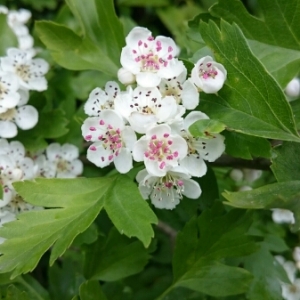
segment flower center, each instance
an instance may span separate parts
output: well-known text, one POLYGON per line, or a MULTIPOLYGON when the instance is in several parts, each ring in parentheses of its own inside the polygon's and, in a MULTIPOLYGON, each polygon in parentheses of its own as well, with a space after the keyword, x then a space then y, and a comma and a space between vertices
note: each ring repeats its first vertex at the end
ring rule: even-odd
POLYGON ((10 121, 14 120, 15 116, 17 112, 18 111, 14 108, 10 108, 12 109, 9 109, 5 112, 0 114, 0 120, 6 121, 10 121))
POLYGON ((212 78, 214 79, 217 76, 218 72, 212 67, 212 63, 207 63, 205 64, 201 63, 199 67, 199 76, 203 77, 203 79, 207 79, 212 78))
MULTIPOLYGON (((4 97, 7 93, 8 92, 6 87, 2 84, 1 83, 0 81, 0 100, 3 100, 4 97)), ((1 77, 0 80, 2 79, 1 77)))
POLYGON ((168 83, 164 84, 165 85, 161 88, 159 88, 162 95, 162 97, 169 96, 173 96, 175 99, 177 104, 180 104, 181 102, 181 92, 183 88, 182 87, 180 83, 173 78, 174 79, 168 79, 168 83))
POLYGON ((31 76, 30 71, 30 66, 28 65, 23 64, 21 65, 17 65, 16 68, 16 74, 20 77, 26 82, 28 82, 28 80, 29 80, 31 76))
POLYGON ((67 161, 63 159, 58 159, 57 164, 57 170, 60 172, 69 171, 70 169, 70 162, 67 161))
POLYGON ((165 133, 162 138, 158 139, 156 135, 152 135, 150 142, 149 142, 147 151, 145 151, 144 156, 151 160, 156 160, 160 162, 159 169, 164 169, 166 165, 165 159, 166 160, 170 160, 177 159, 178 155, 178 152, 176 151, 173 152, 170 148, 173 142, 169 137, 169 133, 165 133))

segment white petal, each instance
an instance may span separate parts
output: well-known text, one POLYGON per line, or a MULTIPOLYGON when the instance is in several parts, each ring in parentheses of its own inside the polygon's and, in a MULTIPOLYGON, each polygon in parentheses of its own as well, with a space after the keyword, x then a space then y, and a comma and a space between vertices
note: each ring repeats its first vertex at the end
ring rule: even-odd
POLYGON ((188 155, 190 156, 186 156, 180 163, 180 166, 186 169, 188 173, 192 176, 199 177, 201 177, 205 175, 207 171, 207 167, 204 161, 200 156, 198 159, 196 155, 188 155))
POLYGON ((182 91, 181 98, 182 96, 182 102, 183 106, 190 110, 195 109, 199 103, 199 98, 200 96, 195 86, 190 80, 186 80, 182 86, 183 90, 182 91))
POLYGON ((87 155, 87 159, 93 163, 97 166, 102 168, 109 165, 112 161, 112 158, 110 161, 109 157, 113 154, 111 150, 103 148, 103 144, 100 142, 96 142, 98 143, 94 143, 88 148, 87 155))
POLYGON ((87 115, 92 116, 98 116, 102 110, 101 107, 101 105, 105 104, 108 100, 108 96, 106 94, 103 90, 99 88, 95 88, 90 94, 88 99, 84 106, 84 110, 87 115))
POLYGON ((61 152, 61 148, 60 144, 56 143, 53 143, 49 145, 48 146, 46 149, 46 153, 47 157, 50 161, 54 161, 60 156, 61 152))
POLYGON ((183 195, 191 199, 195 199, 199 198, 202 192, 200 187, 198 183, 196 181, 189 179, 182 179, 182 180, 184 184, 184 188, 183 195))
POLYGON ((157 73, 147 72, 143 72, 136 74, 136 80, 137 84, 143 87, 148 88, 154 87, 158 86, 161 80, 161 78, 157 73))
POLYGON ((132 150, 134 145, 137 140, 136 134, 135 133, 133 129, 129 126, 125 126, 121 133, 122 139, 124 141, 125 145, 125 147, 131 151, 132 150))
POLYGON ((106 131, 106 127, 104 128, 103 128, 99 126, 101 119, 100 117, 88 117, 84 122, 81 128, 82 132, 82 135, 86 141, 97 141, 104 135, 106 131))
POLYGON ((124 127, 124 122, 120 115, 116 112, 112 110, 103 110, 99 116, 100 120, 101 118, 105 121, 106 125, 106 126, 111 125, 114 129, 118 129, 122 130, 124 127))
POLYGON ((61 146, 61 157, 66 160, 69 161, 71 161, 78 158, 79 154, 79 151, 77 147, 71 144, 65 144, 61 146))
POLYGON ((132 52, 133 49, 131 47, 127 46, 126 46, 122 48, 121 54, 120 61, 123 68, 134 75, 140 73, 141 69, 140 63, 135 61, 132 52))
POLYGON ((132 163, 132 156, 129 150, 123 147, 119 153, 119 155, 114 158, 114 163, 117 170, 122 174, 129 172, 130 168, 131 170, 133 166, 132 163))
POLYGON ((24 129, 22 130, 27 130, 32 128, 37 124, 38 120, 38 112, 33 106, 29 105, 24 105, 26 106, 19 107, 17 110, 17 114, 15 120, 15 121, 19 128, 24 129))
POLYGON ((194 123, 199 120, 208 119, 210 118, 205 114, 199 111, 193 111, 188 114, 184 120, 184 129, 188 131, 188 128, 194 123))
POLYGON ((160 168, 159 165, 160 164, 159 162, 155 160, 151 160, 146 158, 144 162, 145 164, 145 166, 149 174, 154 176, 161 177, 165 176, 167 172, 170 168, 167 164, 164 168, 160 168))
POLYGON ((27 103, 29 99, 29 91, 26 89, 19 89, 18 92, 20 96, 20 100, 19 101, 18 106, 24 106, 26 103, 27 105, 27 103))
POLYGON ((83 170, 83 164, 81 160, 77 159, 76 159, 72 161, 71 160, 71 165, 72 173, 77 176, 82 174, 83 170))
POLYGON ((151 127, 156 124, 157 120, 156 116, 155 115, 139 113, 140 112, 133 112, 128 118, 128 120, 130 124, 134 131, 141 134, 147 133, 146 132, 149 127, 151 127))
POLYGON ((198 152, 205 153, 203 157, 202 155, 202 158, 210 162, 212 162, 219 158, 225 150, 224 138, 225 137, 220 134, 215 134, 215 138, 204 140, 202 141, 206 142, 206 149, 198 152))
POLYGON ((0 121, 0 137, 5 138, 12 138, 16 136, 17 134, 17 127, 15 123, 8 121, 0 121))
POLYGON ((107 96, 111 99, 116 97, 116 95, 120 93, 120 88, 118 84, 114 81, 108 81, 105 86, 105 92, 109 95, 107 96))
POLYGON ((134 145, 132 155, 133 153, 133 159, 138 162, 143 161, 145 157, 145 155, 144 154, 147 149, 148 145, 148 143, 145 136, 144 136, 138 140, 134 145))
POLYGON ((162 124, 155 126, 149 129, 146 134, 147 138, 150 138, 150 140, 152 136, 155 135, 159 138, 163 138, 164 134, 170 134, 171 132, 171 127, 166 124, 162 124))
POLYGON ((39 77, 31 79, 30 79, 27 84, 23 82, 22 85, 25 88, 27 88, 31 90, 42 91, 43 91, 47 90, 48 86, 47 81, 44 77, 39 77))

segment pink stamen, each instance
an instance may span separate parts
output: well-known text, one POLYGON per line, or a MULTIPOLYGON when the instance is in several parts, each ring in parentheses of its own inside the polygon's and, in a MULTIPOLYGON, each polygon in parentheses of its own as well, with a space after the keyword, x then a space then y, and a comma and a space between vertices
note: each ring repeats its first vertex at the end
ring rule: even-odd
POLYGON ((173 50, 173 49, 170 45, 168 48, 168 52, 172 52, 173 50))
POLYGON ((98 149, 94 146, 90 146, 89 150, 90 149, 92 151, 96 151, 98 149))
POLYGON ((104 125, 105 124, 104 120, 100 120, 99 124, 102 125, 104 125))
POLYGON ((169 135, 170 134, 166 133, 163 135, 165 138, 169 137, 169 135))
POLYGON ((178 155, 178 151, 176 151, 173 153, 174 157, 178 157, 179 153, 178 155))
POLYGON ((85 135, 85 140, 87 140, 87 141, 91 140, 92 136, 93 135, 87 135, 86 137, 85 135))
POLYGON ((138 46, 141 46, 143 44, 141 40, 138 41, 138 46))
POLYGON ((170 140, 168 140, 168 145, 172 145, 173 142, 170 140))
POLYGON ((88 129, 91 131, 96 131, 96 128, 92 126, 88 129))
POLYGON ((159 166, 160 169, 164 169, 166 165, 166 163, 165 162, 161 162, 159 166))
POLYGON ((109 155, 108 159, 111 160, 113 159, 113 155, 109 155))
POLYGON ((109 124, 108 126, 108 130, 109 128, 110 130, 114 128, 109 124))
POLYGON ((183 186, 184 184, 182 180, 178 180, 177 183, 179 186, 183 186))
POLYGON ((157 136, 156 135, 152 135, 151 138, 152 140, 157 139, 157 136))

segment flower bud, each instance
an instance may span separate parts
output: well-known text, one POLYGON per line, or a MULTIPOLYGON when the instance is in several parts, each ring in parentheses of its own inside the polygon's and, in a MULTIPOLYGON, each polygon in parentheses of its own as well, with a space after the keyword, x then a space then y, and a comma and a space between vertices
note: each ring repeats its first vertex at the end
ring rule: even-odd
POLYGON ((242 180, 243 178, 243 172, 239 169, 232 169, 232 171, 230 173, 230 178, 235 181, 238 182, 242 180))
POLYGON ((212 93, 216 93, 222 88, 224 83, 226 79, 227 73, 226 69, 220 64, 214 61, 211 56, 207 56, 200 59, 195 65, 191 73, 191 79, 194 84, 203 91, 208 94, 212 93))
POLYGON ((296 98, 299 97, 300 93, 300 80, 297 78, 295 78, 291 80, 286 87, 285 90, 286 95, 292 98, 296 98))
POLYGON ((129 85, 135 83, 136 79, 134 74, 133 74, 129 71, 124 68, 120 68, 118 71, 118 78, 121 83, 125 85, 129 85))

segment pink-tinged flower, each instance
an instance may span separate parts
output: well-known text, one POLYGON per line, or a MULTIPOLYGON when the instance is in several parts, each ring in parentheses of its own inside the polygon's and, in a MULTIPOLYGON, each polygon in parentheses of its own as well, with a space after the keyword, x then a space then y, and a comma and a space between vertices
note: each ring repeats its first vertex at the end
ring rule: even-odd
POLYGON ((207 56, 200 59, 195 65, 191 73, 191 79, 194 84, 199 88, 206 93, 216 93, 222 88, 227 76, 227 72, 223 65, 218 63, 214 61, 212 57, 207 56))
POLYGON ((139 184, 139 189, 143 198, 146 199, 150 199, 153 205, 158 208, 163 209, 173 209, 180 201, 183 197, 183 195, 187 197, 192 199, 196 199, 200 197, 201 193, 201 189, 198 183, 190 178, 188 175, 178 170, 173 169, 167 172, 165 176, 161 177, 154 176, 149 174, 146 169, 144 169, 138 173, 136 179, 139 184))
POLYGON ((121 64, 124 69, 136 76, 136 80, 139 85, 145 87, 154 87, 159 85, 161 78, 171 78, 180 74, 184 69, 184 64, 175 57, 178 55, 178 48, 172 39, 162 36, 154 38, 148 29, 140 27, 134 27, 126 38, 126 46, 122 49, 121 58, 121 64))
POLYGON ((202 119, 209 119, 207 115, 199 111, 193 111, 186 117, 182 123, 174 124, 172 126, 173 131, 181 135, 186 141, 188 145, 188 152, 187 156, 183 158, 180 162, 180 166, 185 168, 190 175, 193 176, 200 177, 206 174, 207 170, 207 167, 204 161, 206 160, 210 162, 215 161, 225 150, 224 138, 221 134, 216 134, 212 135, 210 139, 197 138, 193 137, 189 131, 188 128, 195 122, 202 119))
POLYGON ((48 63, 44 59, 38 58, 34 59, 32 58, 34 53, 33 51, 26 50, 22 50, 15 48, 11 48, 7 50, 7 56, 1 58, 1 69, 5 72, 11 73, 17 76, 19 80, 20 87, 26 89, 39 91, 43 91, 47 89, 47 82, 44 76, 47 72, 49 68, 48 63))
POLYGON ((147 170, 151 175, 160 177, 165 176, 170 169, 178 166, 178 162, 184 158, 187 154, 187 143, 182 137, 177 134, 172 134, 170 126, 164 124, 153 126, 153 127, 147 130, 146 135, 140 138, 135 144, 133 150, 133 156, 134 160, 139 161, 144 161, 147 170))
POLYGON ((162 98, 160 91, 156 88, 145 88, 138 86, 133 92, 130 90, 116 98, 115 103, 115 110, 123 116, 130 124, 135 131, 139 133, 145 133, 148 128, 158 123, 167 122, 177 119, 181 119, 181 116, 184 114, 185 110, 182 106, 177 104, 175 98, 172 96, 167 96, 162 98))
POLYGON ((82 126, 82 134, 86 141, 90 141, 93 142, 88 149, 87 156, 88 159, 97 166, 102 168, 109 165, 113 161, 116 168, 120 173, 127 173, 132 167, 132 156, 131 152, 134 144, 136 141, 136 135, 133 129, 129 126, 125 126, 122 117, 114 111, 110 110, 105 110, 100 113, 99 117, 93 117, 87 118, 82 126))
POLYGON ((186 80, 187 70, 186 72, 186 68, 179 76, 167 79, 162 79, 158 87, 163 97, 170 96, 175 97, 177 104, 182 104, 185 108, 190 110, 195 109, 199 102, 199 94, 197 89, 190 79, 186 80))
POLYGON ((119 85, 115 82, 114 81, 110 81, 106 83, 104 92, 101 88, 96 88, 91 92, 87 101, 84 106, 84 110, 87 115, 92 116, 99 116, 101 112, 102 111, 106 109, 114 109, 114 102, 120 91, 119 85))

